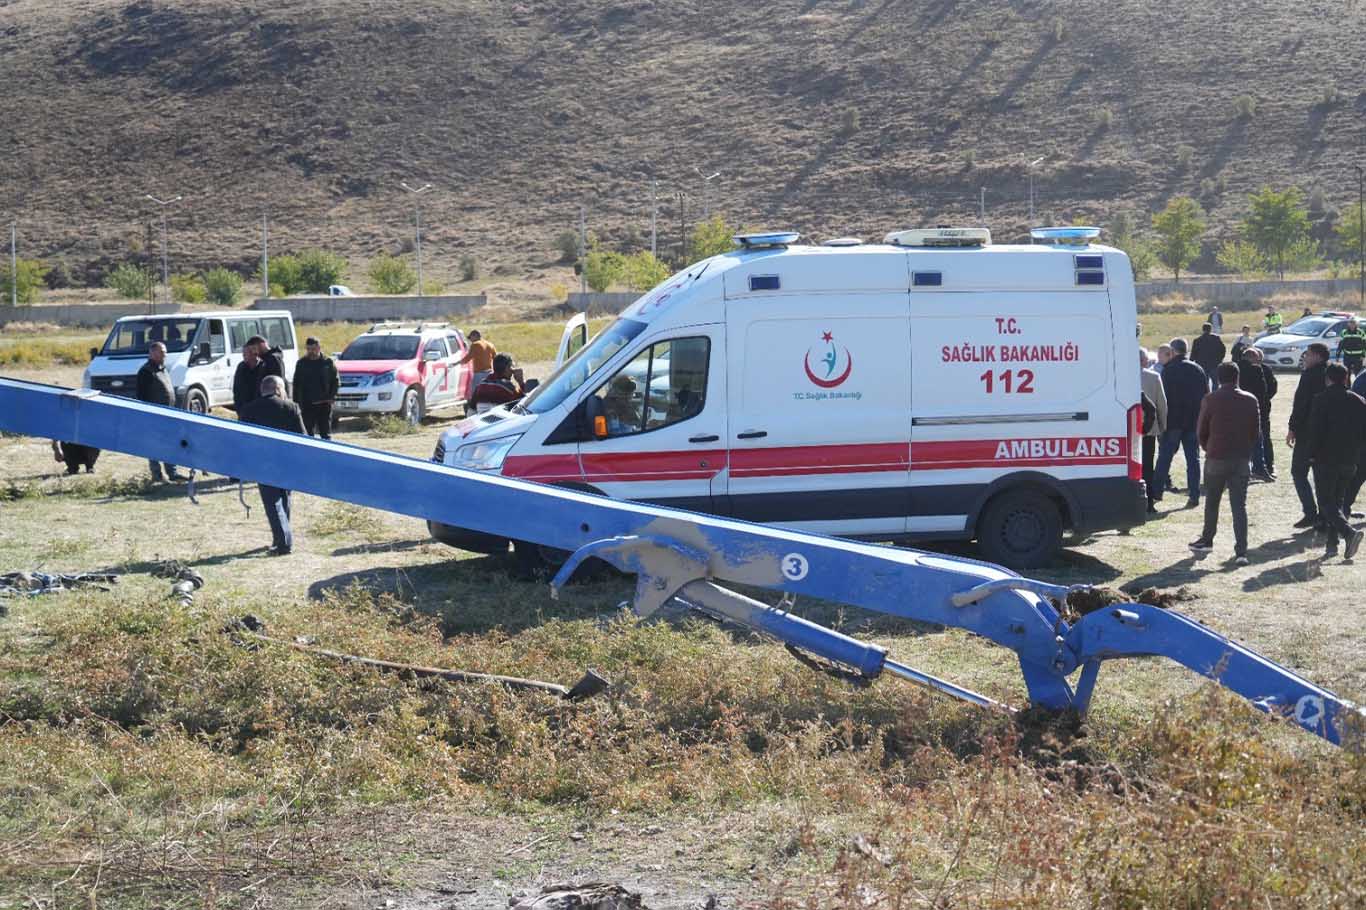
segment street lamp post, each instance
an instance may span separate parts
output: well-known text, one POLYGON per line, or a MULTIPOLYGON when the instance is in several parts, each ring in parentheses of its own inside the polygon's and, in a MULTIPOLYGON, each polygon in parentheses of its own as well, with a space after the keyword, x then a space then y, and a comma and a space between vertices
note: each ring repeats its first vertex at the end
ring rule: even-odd
POLYGON ((1359 164, 1354 167, 1358 175, 1359 193, 1358 227, 1359 241, 1359 277, 1361 306, 1366 310, 1366 216, 1366 174, 1366 170, 1359 164))
POLYGON ((17 260, 17 222, 12 222, 11 229, 11 262, 10 272, 11 294, 11 306, 17 308, 17 287, 18 283, 17 260))
POLYGON ((262 263, 261 267, 262 275, 262 298, 270 298, 269 273, 268 236, 268 213, 263 211, 262 224, 262 263))
POLYGON ((422 271, 421 224, 421 214, 420 201, 422 194, 433 189, 432 185, 428 183, 416 188, 411 187, 405 182, 401 182, 402 188, 414 194, 415 214, 415 242, 417 273, 417 296, 423 296, 422 271))
POLYGON ((1028 164, 1029 186, 1029 225, 1031 228, 1035 226, 1035 202, 1034 179, 1034 169, 1047 158, 1047 155, 1043 155, 1028 164))
POLYGON ((651 253, 652 257, 657 258, 657 234, 658 198, 658 179, 652 179, 651 184, 651 253))
POLYGON ((709 220, 710 214, 711 181, 721 176, 721 172, 715 172, 709 175, 704 174, 701 169, 695 166, 694 170, 703 181, 703 191, 702 195, 703 209, 703 220, 709 220))
POLYGON ((169 199, 160 199, 150 194, 146 194, 145 198, 152 201, 160 207, 161 217, 161 247, 163 290, 167 304, 171 304, 169 281, 167 247, 167 218, 166 211, 167 207, 183 199, 181 194, 169 199))
POLYGON ((985 187, 981 187, 979 191, 979 219, 982 224, 985 225, 985 187))

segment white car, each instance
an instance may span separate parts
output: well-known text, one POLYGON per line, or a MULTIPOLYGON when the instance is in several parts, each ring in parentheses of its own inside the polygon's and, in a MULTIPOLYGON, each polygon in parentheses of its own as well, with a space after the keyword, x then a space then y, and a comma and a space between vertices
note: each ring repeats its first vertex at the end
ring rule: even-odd
POLYGON ((390 413, 400 415, 414 425, 430 412, 442 409, 463 409, 469 397, 472 374, 468 364, 459 364, 469 348, 459 329, 443 324, 379 323, 352 341, 336 359, 340 382, 334 415, 338 418, 361 413, 390 413))
POLYGON ((1262 337, 1254 341, 1254 346, 1261 351, 1265 363, 1277 370, 1302 370, 1304 355, 1311 343, 1320 342, 1328 347, 1330 355, 1335 354, 1341 335, 1349 320, 1356 317, 1350 312, 1330 311, 1304 317, 1287 326, 1279 333, 1262 337))

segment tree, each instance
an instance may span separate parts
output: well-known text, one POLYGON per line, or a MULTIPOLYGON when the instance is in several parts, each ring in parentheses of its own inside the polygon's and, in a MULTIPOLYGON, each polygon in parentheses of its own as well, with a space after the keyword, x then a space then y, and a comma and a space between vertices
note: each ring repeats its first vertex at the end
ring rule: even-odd
POLYGON ((219 267, 210 270, 204 274, 204 284, 209 301, 218 306, 225 307, 232 307, 236 306, 241 292, 243 281, 241 276, 234 272, 224 268, 219 267))
POLYGON ((346 275, 347 267, 346 260, 339 255, 318 249, 311 249, 299 255, 300 281, 304 292, 315 294, 326 294, 331 286, 342 282, 346 275))
POLYGON ((569 230, 564 230, 556 238, 556 248, 559 252, 560 262, 568 264, 577 261, 579 257, 579 238, 576 232, 569 230))
POLYGON ((1335 227, 1340 247, 1346 259, 1352 261, 1359 261, 1361 257, 1362 223, 1362 214, 1359 205, 1353 204, 1343 213, 1343 217, 1335 227))
POLYGON ((1136 281, 1147 280, 1157 260, 1150 242, 1136 235, 1134 219, 1126 212, 1121 212, 1116 215, 1111 224, 1109 232, 1109 243, 1124 252, 1129 258, 1133 276, 1136 281))
POLYGON ((1258 249, 1250 242, 1240 239, 1223 242, 1217 254, 1217 262, 1232 273, 1241 277, 1258 277, 1266 271, 1266 260, 1258 249))
POLYGON ((207 296, 207 290, 204 283, 194 274, 180 274, 171 276, 170 284, 173 299, 187 304, 200 304, 204 302, 207 296))
POLYGON ((149 298, 154 280, 150 270, 131 263, 122 263, 106 275, 104 282, 106 287, 116 290, 123 297, 134 300, 140 300, 149 298))
MULTIPOLYGON (((300 293, 305 290, 302 275, 302 267, 299 257, 286 254, 270 258, 268 269, 272 296, 288 296, 300 293)), ((261 276, 258 270, 256 277, 259 282, 261 276)))
POLYGON ((1310 227, 1308 214, 1302 203, 1302 194, 1298 188, 1291 187, 1279 192, 1268 186, 1250 197, 1251 209, 1242 226, 1243 234, 1261 253, 1275 270, 1279 278, 1283 279, 1291 250, 1308 237, 1310 227))
POLYGON ((370 262, 368 273, 372 287, 379 293, 400 295, 409 293, 416 286, 416 276, 405 260, 386 253, 382 253, 370 262))
POLYGON ((654 288, 669 277, 669 271, 666 265, 648 251, 642 251, 634 255, 625 258, 623 264, 624 268, 623 275, 625 283, 633 290, 643 292, 654 288))
POLYGON ((12 299, 17 299, 18 305, 29 305, 36 301, 40 288, 44 286, 44 279, 48 270, 39 260, 25 259, 17 259, 17 278, 10 273, 11 265, 7 260, 0 269, 0 306, 8 306, 12 299))
POLYGON ((732 237, 738 232, 735 227, 728 225, 720 215, 715 215, 710 219, 697 224, 693 230, 689 245, 689 261, 693 262, 731 251, 736 248, 732 237))
POLYGON ((618 252, 606 251, 595 247, 586 254, 583 272, 586 283, 593 291, 601 293, 622 278, 624 271, 624 259, 618 252))
POLYGON ((1169 201, 1165 209, 1153 217, 1153 226, 1159 236, 1156 251, 1157 258, 1173 271, 1174 278, 1178 283, 1180 271, 1200 255, 1200 238, 1205 229, 1204 212, 1195 200, 1187 196, 1178 196, 1169 201))
POLYGON ((471 254, 462 255, 460 262, 461 278, 465 282, 474 281, 478 276, 479 272, 477 259, 471 254))

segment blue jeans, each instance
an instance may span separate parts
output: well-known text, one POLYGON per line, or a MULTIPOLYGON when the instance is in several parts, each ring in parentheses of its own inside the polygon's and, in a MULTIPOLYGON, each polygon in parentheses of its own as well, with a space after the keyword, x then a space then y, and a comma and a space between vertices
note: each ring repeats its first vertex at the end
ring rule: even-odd
POLYGON ((1158 459, 1155 469, 1159 495, 1166 489, 1170 474, 1171 464, 1179 447, 1185 453, 1188 496, 1194 500, 1200 499, 1200 474, 1198 437, 1195 428, 1189 430, 1169 429, 1160 438, 1158 459))
POLYGON ((258 486, 260 495, 271 529, 274 547, 281 552, 289 552, 292 548, 292 532, 290 524, 290 499, 291 491, 271 486, 260 484, 258 486))
POLYGON ((1251 463, 1251 469, 1253 473, 1260 474, 1266 472, 1266 462, 1265 453, 1267 440, 1265 436, 1259 434, 1258 439, 1253 448, 1251 463))

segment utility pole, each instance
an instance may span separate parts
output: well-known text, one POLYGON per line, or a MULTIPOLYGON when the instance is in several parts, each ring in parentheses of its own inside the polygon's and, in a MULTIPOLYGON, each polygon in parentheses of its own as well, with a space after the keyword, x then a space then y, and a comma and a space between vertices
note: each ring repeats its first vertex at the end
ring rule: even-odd
POLYGON ((581 294, 587 294, 586 273, 586 220, 585 207, 581 204, 579 208, 579 255, 581 294))
POLYGON ((157 204, 160 208, 161 214, 161 248, 162 270, 162 281, 167 304, 170 304, 170 293, 167 248, 167 220, 166 211, 167 207, 182 200, 182 196, 178 195, 170 199, 163 200, 146 193, 146 198, 157 204))
POLYGON ((262 262, 261 266, 262 276, 262 294, 263 298, 270 298, 269 273, 268 238, 268 213, 263 211, 262 224, 262 262))
POLYGON ((145 265, 146 275, 150 278, 148 292, 148 313, 155 316, 155 270, 153 248, 153 240, 154 228, 152 222, 148 222, 145 226, 144 241, 144 249, 146 250, 145 265))
POLYGON ((703 181, 703 191, 702 195, 703 207, 703 216, 704 220, 710 219, 711 213, 710 201, 711 191, 710 192, 711 181, 721 176, 721 172, 715 172, 709 175, 704 174, 701 169, 695 166, 694 170, 703 181))
POLYGON ((1043 155, 1028 164, 1029 185, 1029 227, 1035 227, 1035 203, 1034 180, 1034 169, 1047 158, 1047 155, 1043 155))
POLYGON ((17 260, 17 222, 12 222, 11 229, 11 257, 10 272, 11 294, 11 306, 17 308, 17 287, 18 283, 17 260))
POLYGON ((423 193, 430 191, 434 187, 429 183, 417 188, 410 187, 406 182, 401 182, 401 186, 406 190, 414 194, 415 212, 415 225, 416 239, 415 244, 416 256, 417 296, 423 296, 422 271, 421 224, 421 213, 420 200, 423 193))
POLYGON ((979 220, 984 226, 986 221, 985 216, 985 187, 981 187, 979 194, 979 220))
POLYGON ((687 266, 686 202, 686 194, 680 191, 675 195, 678 201, 679 223, 679 269, 687 266))
POLYGON ((657 201, 658 189, 658 179, 652 179, 651 184, 651 256, 657 258, 657 225, 658 205, 657 201))
POLYGON ((1358 175, 1359 191, 1358 227, 1359 237, 1359 278, 1361 307, 1366 310, 1366 216, 1366 171, 1362 165, 1358 164, 1355 168, 1358 175))

